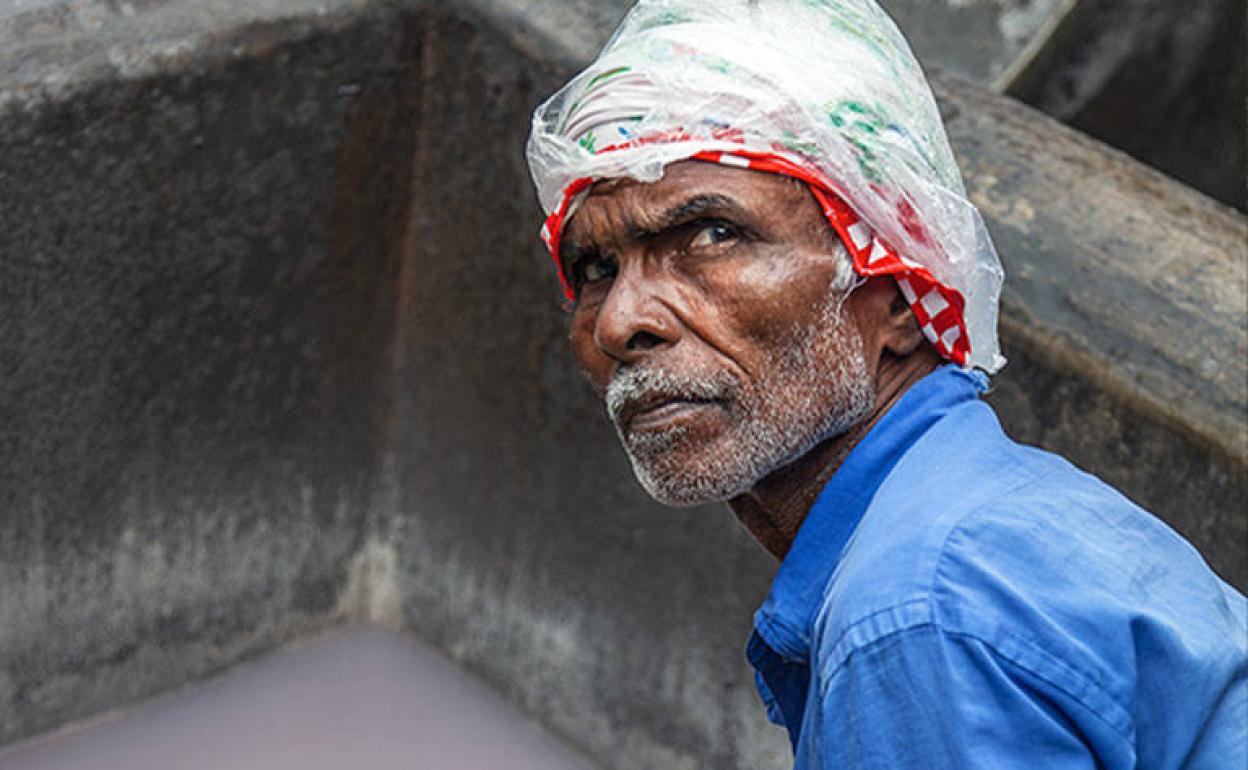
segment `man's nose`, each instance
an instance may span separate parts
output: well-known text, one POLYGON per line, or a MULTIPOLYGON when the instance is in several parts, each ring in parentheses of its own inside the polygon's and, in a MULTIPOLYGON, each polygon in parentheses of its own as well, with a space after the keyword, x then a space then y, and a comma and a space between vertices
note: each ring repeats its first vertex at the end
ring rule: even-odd
POLYGON ((619 272, 599 309, 594 334, 595 344, 609 356, 623 363, 633 363, 648 354, 674 345, 679 340, 679 324, 669 304, 664 301, 665 286, 661 279, 645 275, 645 271, 636 269, 619 272))

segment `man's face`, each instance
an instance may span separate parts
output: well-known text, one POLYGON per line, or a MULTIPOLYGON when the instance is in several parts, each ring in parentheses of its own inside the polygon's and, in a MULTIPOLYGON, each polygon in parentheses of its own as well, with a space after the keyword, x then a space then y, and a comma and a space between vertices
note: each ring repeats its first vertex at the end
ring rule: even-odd
POLYGON ((670 165, 661 181, 650 184, 618 179, 595 184, 565 229, 561 258, 577 296, 569 339, 580 367, 603 398, 640 482, 654 498, 671 505, 690 505, 733 498, 826 439, 844 432, 872 410, 875 394, 852 301, 846 302, 845 288, 852 276, 845 255, 809 191, 786 177, 693 161, 670 165))

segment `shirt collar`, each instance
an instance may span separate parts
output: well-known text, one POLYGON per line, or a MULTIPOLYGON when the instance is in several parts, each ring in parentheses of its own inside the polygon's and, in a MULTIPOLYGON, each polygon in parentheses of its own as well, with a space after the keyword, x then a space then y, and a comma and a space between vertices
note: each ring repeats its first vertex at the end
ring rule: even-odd
POLYGON ((828 581, 836 567, 845 546, 881 483, 908 449, 953 407, 976 398, 988 387, 985 375, 947 363, 914 384, 857 444, 820 493, 801 526, 793 544, 775 576, 768 595, 755 614, 755 628, 764 641, 778 653, 791 660, 807 662, 810 650, 810 629, 828 581))

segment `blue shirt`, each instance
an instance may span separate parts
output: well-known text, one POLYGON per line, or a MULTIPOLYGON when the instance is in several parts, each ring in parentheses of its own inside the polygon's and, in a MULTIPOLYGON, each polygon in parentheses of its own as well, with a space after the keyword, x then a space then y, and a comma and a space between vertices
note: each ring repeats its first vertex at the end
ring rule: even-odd
POLYGON ((814 503, 757 614, 747 653, 770 717, 790 732, 797 770, 943 768, 1215 769, 1248 767, 1248 610, 1244 597, 1214 575, 1191 545, 1164 524, 1100 481, 1054 455, 1013 443, 1003 434, 991 409, 978 398, 985 381, 977 375, 946 365, 914 385, 852 451, 814 503))

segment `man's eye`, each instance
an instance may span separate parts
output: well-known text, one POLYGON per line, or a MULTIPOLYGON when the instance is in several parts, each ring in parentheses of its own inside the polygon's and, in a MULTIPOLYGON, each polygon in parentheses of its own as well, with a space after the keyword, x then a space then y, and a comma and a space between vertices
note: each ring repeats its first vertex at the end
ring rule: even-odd
POLYGON ((720 222, 710 222, 698 228, 689 243, 689 248, 705 248, 733 242, 740 238, 740 234, 737 229, 730 225, 720 222))
POLYGON ((589 257, 579 261, 576 266, 576 273, 580 285, 591 284, 613 277, 616 273, 616 266, 612 260, 602 257, 589 257))

